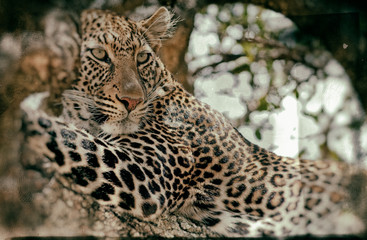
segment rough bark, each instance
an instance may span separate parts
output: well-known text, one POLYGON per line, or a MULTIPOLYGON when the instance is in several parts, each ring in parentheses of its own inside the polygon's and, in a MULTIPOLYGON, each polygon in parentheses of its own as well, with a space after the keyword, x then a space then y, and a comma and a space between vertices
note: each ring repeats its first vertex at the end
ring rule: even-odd
MULTIPOLYGON (((0 53, 7 66, 0 70, 0 216, 0 239, 2 232, 24 231, 25 234, 35 234, 39 233, 61 235, 65 233, 65 228, 72 227, 76 234, 98 234, 103 223, 120 224, 112 213, 105 213, 88 200, 62 188, 57 182, 49 184, 49 176, 44 176, 31 169, 24 171, 19 162, 20 156, 19 152, 21 137, 18 133, 20 126, 18 106, 21 100, 32 92, 49 90, 49 76, 63 61, 42 45, 43 38, 37 34, 32 34, 33 39, 26 41, 24 35, 17 37, 21 50, 28 49, 28 54, 21 59, 13 56, 4 56, 4 52, 0 53), (85 209, 90 209, 96 220, 92 225, 85 209), (35 43, 34 36, 41 44, 29 48, 28 46, 35 43), (85 202, 86 206, 81 206, 79 202, 85 202), (4 75, 5 71, 14 75, 4 75), (93 227, 86 230, 89 224, 93 227)), ((294 21, 302 33, 311 34, 319 38, 340 63, 344 66, 352 80, 353 85, 365 110, 367 110, 367 66, 366 62, 367 50, 366 46, 367 38, 366 12, 362 5, 364 1, 321 0, 246 0, 241 2, 251 3, 275 10, 284 14, 294 21), (347 48, 342 47, 347 44, 347 48)), ((79 12, 89 6, 89 1, 30 1, 22 0, 17 2, 0 0, 0 34, 9 33, 18 33, 42 31, 43 27, 42 19, 47 12, 56 7, 79 12)), ((173 7, 182 20, 178 24, 176 34, 172 40, 167 41, 161 51, 162 59, 185 87, 192 92, 192 86, 187 80, 187 67, 184 59, 193 25, 195 13, 210 3, 224 4, 237 1, 232 0, 198 1, 198 5, 186 3, 191 1, 174 1, 160 1, 173 7)), ((174 236, 193 237, 216 236, 204 228, 177 216, 165 216, 157 223, 147 223, 127 216, 121 218, 120 232, 115 230, 114 234, 133 236, 138 232, 143 232, 142 236, 152 233, 167 237, 174 236)), ((123 1, 115 6, 106 4, 100 7, 112 9, 121 13, 132 13, 136 7, 151 5, 145 1, 137 0, 135 1, 123 1)), ((105 233, 113 231, 113 229, 104 228, 105 233)))

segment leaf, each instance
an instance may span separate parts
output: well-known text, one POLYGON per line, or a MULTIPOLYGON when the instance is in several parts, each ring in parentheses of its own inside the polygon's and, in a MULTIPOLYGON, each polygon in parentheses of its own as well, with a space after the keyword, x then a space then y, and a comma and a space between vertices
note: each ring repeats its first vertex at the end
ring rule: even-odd
POLYGON ((238 66, 231 70, 230 72, 234 74, 236 74, 240 73, 244 71, 250 71, 250 66, 248 64, 244 64, 239 66, 238 66))
POLYGON ((269 108, 269 104, 266 100, 266 97, 264 97, 259 100, 259 104, 257 108, 258 111, 262 111, 270 109, 269 108))
POLYGON ((259 127, 257 130, 256 128, 255 135, 258 140, 259 140, 263 139, 262 138, 261 132, 259 127))
POLYGON ((299 93, 297 89, 296 89, 293 91, 297 99, 299 99, 299 93))

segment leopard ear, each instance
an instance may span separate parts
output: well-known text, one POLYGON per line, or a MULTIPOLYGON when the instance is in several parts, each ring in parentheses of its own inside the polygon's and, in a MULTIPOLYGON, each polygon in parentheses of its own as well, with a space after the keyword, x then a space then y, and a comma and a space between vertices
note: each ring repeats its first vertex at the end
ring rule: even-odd
POLYGON ((150 18, 140 21, 142 27, 142 31, 148 42, 154 51, 157 52, 162 44, 162 40, 166 39, 172 36, 174 31, 174 26, 176 22, 172 20, 172 14, 164 7, 160 7, 150 18))

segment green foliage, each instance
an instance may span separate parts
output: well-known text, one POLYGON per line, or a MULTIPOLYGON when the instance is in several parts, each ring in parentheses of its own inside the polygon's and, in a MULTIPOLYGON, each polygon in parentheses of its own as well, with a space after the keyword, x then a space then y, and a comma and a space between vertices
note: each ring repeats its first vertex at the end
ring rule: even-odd
POLYGON ((250 71, 250 66, 247 64, 242 64, 244 65, 237 66, 233 69, 228 72, 231 72, 233 74, 238 74, 245 71, 250 71))
POLYGON ((255 134, 255 135, 258 140, 262 140, 261 130, 260 128, 256 129, 255 134))

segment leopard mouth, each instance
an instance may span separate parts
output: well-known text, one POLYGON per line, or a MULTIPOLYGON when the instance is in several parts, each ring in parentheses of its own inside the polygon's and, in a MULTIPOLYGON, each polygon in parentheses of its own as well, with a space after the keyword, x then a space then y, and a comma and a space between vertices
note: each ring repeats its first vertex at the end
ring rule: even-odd
POLYGON ((120 120, 112 120, 108 121, 108 120, 101 124, 101 129, 102 127, 103 131, 112 135, 127 134, 134 133, 140 129, 140 123, 135 122, 131 120, 127 117, 127 118, 120 120))
POLYGON ((117 118, 107 113, 102 109, 94 109, 91 119, 99 125, 101 126, 101 127, 105 132, 113 135, 118 134, 124 134, 133 133, 139 130, 141 125, 141 119, 133 116, 133 112, 128 113, 124 118, 117 118))

